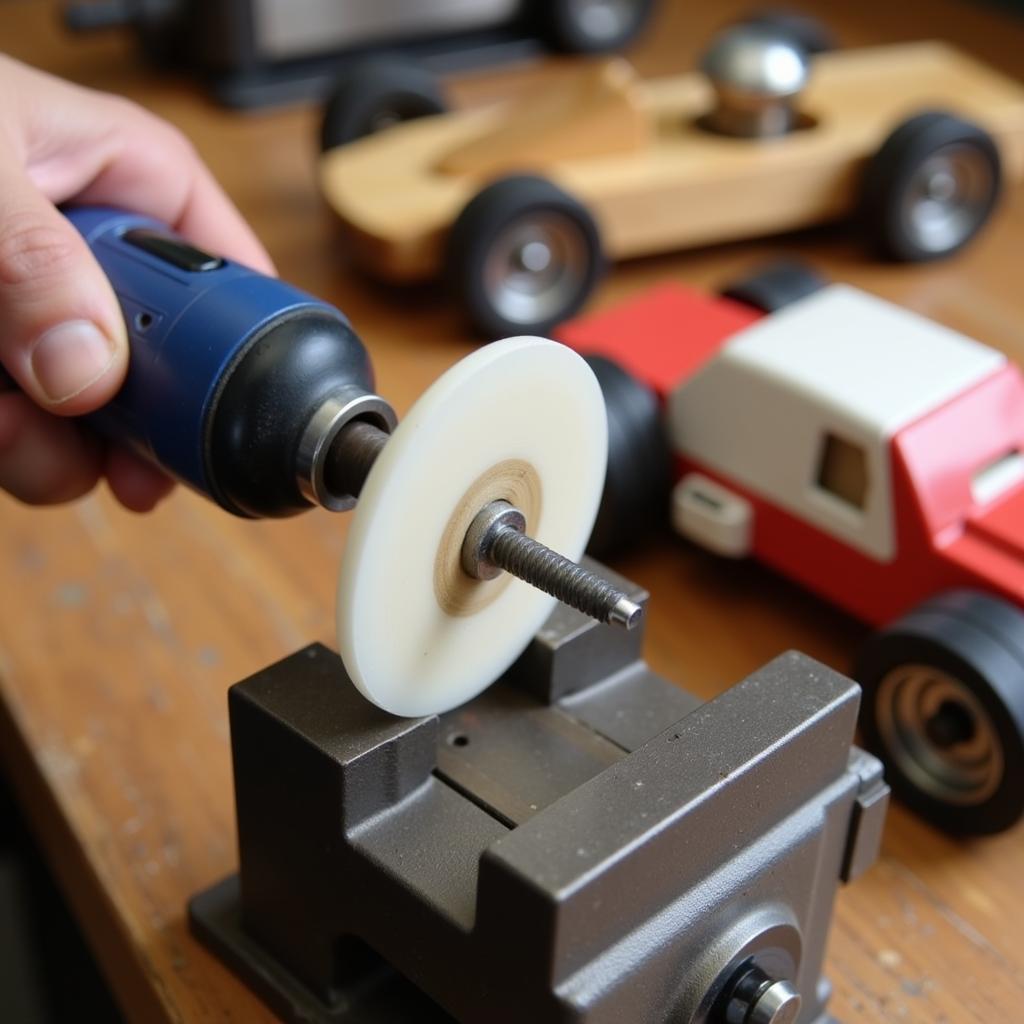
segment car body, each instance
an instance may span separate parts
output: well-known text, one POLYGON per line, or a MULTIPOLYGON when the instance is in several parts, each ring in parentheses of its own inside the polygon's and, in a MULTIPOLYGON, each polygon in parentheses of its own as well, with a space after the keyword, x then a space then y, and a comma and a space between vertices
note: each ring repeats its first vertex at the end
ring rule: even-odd
MULTIPOLYGON (((880 629, 872 643, 888 646, 882 669, 854 673, 870 692, 865 702, 873 745, 897 776, 895 789, 916 802, 933 820, 944 821, 940 801, 959 809, 969 806, 974 783, 996 793, 995 773, 1022 768, 1024 711, 1024 376, 1001 352, 856 289, 834 283, 767 316, 747 305, 669 284, 613 310, 566 324, 558 338, 580 352, 611 359, 660 396, 676 471, 670 516, 679 533, 721 556, 756 558, 880 629), (999 634, 997 649, 975 657, 987 629, 999 634), (934 740, 945 726, 972 741, 934 740), (949 652, 967 630, 973 637, 961 651, 949 652)), ((1018 803, 1012 821, 1021 813, 1019 774, 1012 777, 1018 803)))
POLYGON ((615 260, 727 240, 781 232, 848 217, 859 206, 865 169, 897 126, 923 111, 946 110, 981 128, 994 142, 1004 177, 1018 178, 1024 168, 1024 87, 943 42, 926 42, 822 53, 814 58, 809 82, 800 97, 797 126, 776 138, 736 138, 707 128, 715 100, 709 79, 699 71, 659 80, 639 81, 622 59, 580 71, 574 86, 537 93, 493 108, 441 114, 404 123, 324 153, 319 170, 323 193, 350 233, 356 257, 375 274, 391 281, 412 281, 434 276, 459 256, 446 248, 449 232, 472 199, 495 177, 517 173, 541 175, 584 207, 595 223, 603 257, 615 260))
POLYGON ((835 284, 769 316, 672 284, 615 312, 635 325, 630 333, 610 333, 601 316, 567 325, 559 336, 578 350, 610 356, 666 397, 667 421, 679 479, 673 494, 672 519, 680 533, 723 556, 758 558, 876 626, 889 622, 939 590, 962 586, 981 588, 1024 606, 1024 381, 1018 368, 997 351, 849 286, 835 284), (698 305, 710 306, 713 318, 698 338, 680 340, 698 305), (679 359, 660 362, 652 375, 646 352, 679 350, 679 359), (657 312, 638 312, 637 303, 657 312))

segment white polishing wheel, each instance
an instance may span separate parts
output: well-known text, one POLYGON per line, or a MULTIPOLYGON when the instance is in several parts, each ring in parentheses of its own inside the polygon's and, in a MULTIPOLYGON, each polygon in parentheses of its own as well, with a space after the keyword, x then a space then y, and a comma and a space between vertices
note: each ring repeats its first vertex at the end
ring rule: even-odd
POLYGON ((549 614, 556 600, 506 573, 493 580, 475 580, 462 570, 461 549, 468 526, 483 506, 502 498, 525 513, 528 534, 574 561, 582 555, 596 516, 607 465, 607 421, 600 386, 582 358, 562 345, 539 338, 524 337, 491 343, 459 362, 426 391, 385 444, 366 480, 352 521, 339 582, 337 618, 339 648, 349 676, 368 699, 393 714, 415 716, 444 712, 474 697, 510 667, 549 614))

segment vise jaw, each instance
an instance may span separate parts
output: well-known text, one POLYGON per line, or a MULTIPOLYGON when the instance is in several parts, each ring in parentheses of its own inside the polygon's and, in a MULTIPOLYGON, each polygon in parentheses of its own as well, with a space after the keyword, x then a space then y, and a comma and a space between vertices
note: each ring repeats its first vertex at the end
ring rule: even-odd
MULTIPOLYGON (((821 972, 836 888, 865 870, 877 856, 888 794, 879 762, 851 745, 860 697, 856 684, 797 652, 784 654, 716 699, 705 704, 652 673, 640 657, 641 636, 602 626, 561 605, 507 675, 476 700, 440 718, 397 719, 368 704, 346 680, 338 657, 315 644, 232 687, 229 696, 240 859, 240 872, 196 897, 189 906, 192 929, 291 1024, 624 1024, 826 1024, 829 987, 821 972)), ((610 574, 634 600, 646 601, 646 592, 610 574)))

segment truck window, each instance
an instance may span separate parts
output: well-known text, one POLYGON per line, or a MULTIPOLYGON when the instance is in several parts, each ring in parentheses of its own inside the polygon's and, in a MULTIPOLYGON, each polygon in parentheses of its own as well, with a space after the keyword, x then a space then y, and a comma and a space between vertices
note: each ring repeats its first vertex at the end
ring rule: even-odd
POLYGON ((868 486, 868 475, 866 453, 863 447, 828 431, 824 437, 817 469, 816 483, 819 488, 862 512, 866 505, 868 486))

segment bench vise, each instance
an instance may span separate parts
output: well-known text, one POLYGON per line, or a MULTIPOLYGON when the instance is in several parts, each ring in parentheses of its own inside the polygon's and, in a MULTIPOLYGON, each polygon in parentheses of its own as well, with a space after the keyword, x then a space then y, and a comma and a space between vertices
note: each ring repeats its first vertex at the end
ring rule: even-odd
MULTIPOLYGON (((877 857, 888 795, 878 760, 851 746, 860 698, 856 684, 798 653, 786 653, 707 704, 655 675, 641 658, 641 631, 614 630, 560 605, 504 678, 470 703, 439 717, 396 719, 367 702, 345 679, 341 661, 325 647, 314 644, 231 688, 229 698, 240 860, 240 872, 192 899, 189 919, 194 932, 291 1024, 756 1024, 827 1024, 828 983, 821 972, 836 889, 865 870, 877 857)), ((648 595, 629 581, 607 574, 639 603, 648 595)))

